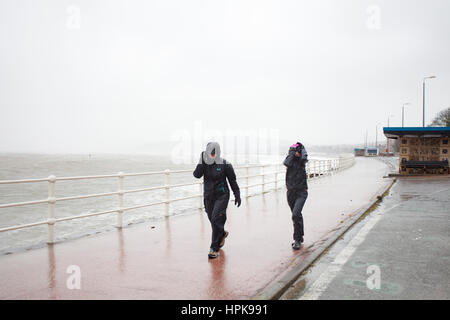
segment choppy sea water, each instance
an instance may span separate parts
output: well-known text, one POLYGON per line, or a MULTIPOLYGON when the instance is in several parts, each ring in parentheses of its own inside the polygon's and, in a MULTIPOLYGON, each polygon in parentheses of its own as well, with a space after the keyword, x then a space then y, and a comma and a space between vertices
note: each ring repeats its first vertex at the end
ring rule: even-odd
MULTIPOLYGON (((0 154, 0 180, 14 180, 36 178, 46 178, 50 175, 61 177, 116 174, 121 171, 127 173, 161 171, 167 169, 175 170, 194 169, 195 164, 185 165, 174 165, 169 157, 149 155, 50 155, 28 154, 0 154)), ((57 241, 113 230, 117 223, 117 212, 103 215, 55 223, 55 237, 57 241)), ((48 231, 47 225, 33 227, 0 233, 0 255, 23 249, 42 246, 47 241, 48 231)), ((119 177, 90 180, 56 181, 55 193, 57 198, 118 191, 119 185, 119 177)), ((118 207, 118 195, 57 202, 55 206, 55 217, 60 218, 110 210, 118 207)), ((35 200, 43 200, 48 198, 48 182, 0 185, 0 204, 13 203, 35 200)), ((48 204, 41 204, 7 208, 0 208, 0 228, 47 220, 48 214, 48 204)), ((163 218, 165 213, 164 205, 153 206, 125 211, 123 215, 123 225, 125 226, 163 218)), ((124 207, 139 205, 161 201, 165 199, 165 189, 124 194, 124 207)), ((129 177, 124 178, 124 189, 134 189, 164 185, 164 174, 147 176, 129 177)), ((170 215, 198 213, 199 197, 170 203, 170 215)), ((198 185, 174 188, 170 190, 170 199, 191 196, 199 193, 198 185)), ((170 175, 170 184, 180 184, 198 181, 193 177, 191 172, 170 175)), ((245 176, 245 169, 236 169, 239 184, 244 185, 239 176, 245 176)), ((249 184, 260 182, 261 177, 249 178, 249 184)), ((260 168, 250 169, 250 175, 259 173, 260 168)), ((259 187, 249 189, 250 194, 259 192, 259 187)), ((319 154, 312 157, 325 159, 329 156, 319 154)), ((280 176, 280 182, 285 177, 280 176)))

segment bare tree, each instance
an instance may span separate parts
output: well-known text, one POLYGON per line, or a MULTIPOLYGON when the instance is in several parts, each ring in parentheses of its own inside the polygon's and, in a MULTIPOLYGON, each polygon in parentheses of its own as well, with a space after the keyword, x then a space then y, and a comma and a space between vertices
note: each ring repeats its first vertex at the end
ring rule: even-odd
POLYGON ((443 110, 438 113, 430 125, 427 126, 431 127, 436 127, 440 126, 449 127, 450 125, 450 107, 448 108, 443 110))

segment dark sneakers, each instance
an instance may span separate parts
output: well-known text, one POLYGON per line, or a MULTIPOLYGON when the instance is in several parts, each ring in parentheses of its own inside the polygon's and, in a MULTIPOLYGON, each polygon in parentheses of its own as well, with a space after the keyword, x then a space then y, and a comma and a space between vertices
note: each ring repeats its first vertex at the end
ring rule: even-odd
MULTIPOLYGON (((209 258, 212 259, 219 257, 219 252, 212 249, 210 249, 210 251, 208 255, 209 258)), ((224 233, 222 237, 221 241, 219 245, 219 248, 223 247, 225 243, 225 240, 229 234, 229 232, 228 231, 224 231, 224 233)))
POLYGON ((214 249, 210 249, 210 251, 208 255, 208 258, 213 259, 219 257, 219 252, 215 251, 212 250, 214 249))
POLYGON ((224 246, 225 242, 225 237, 226 239, 229 234, 229 232, 228 231, 224 231, 224 233, 222 237, 222 239, 219 245, 220 248, 224 246))
POLYGON ((292 248, 295 250, 299 250, 301 246, 301 243, 305 242, 304 241, 303 237, 301 237, 298 242, 296 239, 292 244, 292 248))

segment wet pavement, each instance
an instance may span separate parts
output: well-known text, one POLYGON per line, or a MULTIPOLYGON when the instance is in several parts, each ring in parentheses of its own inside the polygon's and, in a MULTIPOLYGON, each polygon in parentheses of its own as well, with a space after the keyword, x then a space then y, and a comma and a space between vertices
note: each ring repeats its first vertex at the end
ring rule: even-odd
POLYGON ((379 207, 368 215, 345 234, 342 240, 336 242, 330 250, 324 255, 283 295, 281 299, 450 299, 450 177, 399 178, 379 207))
POLYGON ((211 229, 205 213, 200 211, 184 216, 171 217, 102 234, 65 242, 42 248, 0 257, 0 299, 244 299, 252 297, 280 274, 290 268, 291 264, 298 255, 306 256, 329 237, 338 226, 387 188, 391 181, 381 177, 391 171, 386 164, 376 159, 358 157, 353 167, 333 175, 309 181, 309 195, 303 211, 305 227, 305 243, 300 251, 293 252, 290 246, 292 239, 291 215, 286 199, 285 189, 249 198, 243 202, 241 207, 237 208, 230 202, 226 227, 230 234, 219 258, 212 260, 207 259, 211 229), (80 289, 70 289, 73 278, 72 271, 80 270, 80 289))

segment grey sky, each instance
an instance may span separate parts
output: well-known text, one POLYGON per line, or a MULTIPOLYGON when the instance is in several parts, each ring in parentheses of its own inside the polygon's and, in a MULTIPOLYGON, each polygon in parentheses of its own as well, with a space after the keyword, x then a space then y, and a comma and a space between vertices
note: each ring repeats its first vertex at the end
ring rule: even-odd
POLYGON ((428 74, 438 78, 428 82, 427 117, 428 121, 439 111, 450 106, 450 2, 446 0, 415 1, 411 0, 366 1, 362 0, 296 1, 239 1, 214 0, 80 1, 0 0, 0 151, 63 152, 140 151, 153 141, 168 140, 175 130, 192 130, 196 120, 206 129, 279 129, 280 138, 314 144, 363 143, 365 131, 369 129, 369 140, 373 140, 377 121, 386 126, 388 114, 394 114, 390 124, 401 126, 401 108, 404 101, 413 103, 406 110, 406 126, 422 125, 421 79, 428 74), (380 9, 379 22, 374 16, 373 5, 380 9))

